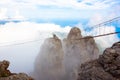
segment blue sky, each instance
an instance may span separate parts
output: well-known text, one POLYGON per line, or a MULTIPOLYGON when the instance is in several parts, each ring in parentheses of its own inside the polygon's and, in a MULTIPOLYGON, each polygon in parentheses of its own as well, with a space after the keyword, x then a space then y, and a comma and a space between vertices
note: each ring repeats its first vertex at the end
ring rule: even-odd
MULTIPOLYGON (((80 28, 82 30, 86 28, 100 23, 111 19, 119 16, 120 12, 120 1, 118 0, 63 0, 65 1, 61 0, 1 0, 0 3, 0 20, 1 26, 15 26, 15 25, 20 27, 23 26, 30 26, 35 27, 42 24, 48 25, 48 27, 48 29, 46 26, 46 30, 51 28, 49 25, 53 27, 53 31, 54 31, 59 28, 60 30, 60 27, 65 28, 67 27, 68 31, 67 29, 68 32, 70 28, 76 26, 80 28), (12 22, 14 23, 11 23, 12 22), (11 24, 8 24, 9 23, 11 24), (3 24, 5 25, 2 25, 3 24), (58 27, 55 27, 56 26, 58 27)), ((112 30, 120 31, 120 28, 118 24, 113 24, 115 25, 112 25, 115 28, 112 30)), ((42 31, 42 28, 39 28, 39 30, 41 29, 42 31)), ((38 26, 41 27, 45 27, 43 26, 38 26)), ((111 26, 111 25, 107 25, 110 26, 111 26)), ((60 31, 59 29, 58 31, 60 31)), ((110 31, 109 29, 108 31, 110 31)), ((11 28, 12 30, 12 27, 11 28)))
POLYGON ((99 14, 106 17, 114 17, 119 16, 120 8, 120 1, 118 0, 63 0, 65 1, 61 0, 1 0, 0 3, 0 19, 5 19, 9 18, 14 19, 26 20, 34 22, 38 22, 55 23, 64 26, 68 25, 72 25, 73 27, 72 23, 73 21, 73 24, 80 23, 80 22, 82 23, 90 20, 93 15, 99 14))

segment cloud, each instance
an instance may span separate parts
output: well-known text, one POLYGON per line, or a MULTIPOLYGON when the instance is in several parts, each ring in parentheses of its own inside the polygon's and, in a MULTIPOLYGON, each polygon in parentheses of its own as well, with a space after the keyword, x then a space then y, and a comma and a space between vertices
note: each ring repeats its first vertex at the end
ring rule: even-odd
MULTIPOLYGON (((0 3, 0 19, 10 18, 15 19, 23 19, 23 20, 35 18, 35 19, 39 18, 41 20, 45 19, 46 20, 53 19, 57 19, 57 20, 61 19, 66 20, 66 19, 71 20, 75 20, 75 19, 79 20, 82 18, 87 18, 87 19, 91 17, 90 22, 87 24, 92 25, 97 24, 105 20, 111 19, 111 18, 115 17, 117 11, 117 15, 119 15, 120 8, 118 7, 114 7, 115 5, 117 6, 119 0, 83 0, 79 1, 75 0, 31 0, 1 0, 0 3), (110 11, 110 12, 107 11, 111 10, 110 11), (98 13, 100 14, 95 14, 98 13), (112 15, 107 15, 110 14, 112 15)), ((31 70, 31 67, 38 52, 39 52, 39 48, 44 39, 50 37, 55 32, 63 32, 67 33, 72 28, 69 26, 62 28, 61 29, 62 26, 54 24, 55 23, 41 23, 25 22, 27 21, 23 22, 15 23, 11 22, 4 25, 0 25, 0 45, 10 44, 22 42, 27 42, 25 41, 40 39, 40 42, 36 43, 25 44, 16 46, 2 47, 0 47, 0 60, 5 59, 6 59, 10 60, 12 64, 10 68, 12 70, 16 72, 22 72, 20 71, 27 72, 31 70), (29 70, 26 71, 26 68, 29 68, 29 70), (20 64, 21 62, 22 64, 22 65, 20 64), (27 61, 26 59, 27 56, 27 61)), ((95 38, 97 43, 102 47, 104 47, 104 48, 109 46, 114 42, 119 40, 119 38, 115 35, 110 35, 112 36, 108 36, 99 38, 95 38)), ((107 31, 106 32, 111 31, 115 31, 115 27, 113 26, 105 26, 107 31)), ((84 29, 85 26, 81 24, 79 24, 79 26, 81 29, 81 31, 85 32, 84 29)), ((96 29, 92 31, 94 34, 98 34, 98 30, 96 29)), ((102 28, 101 31, 104 31, 102 28)))
POLYGON ((66 0, 62 1, 58 0, 44 0, 42 1, 38 0, 40 1, 36 0, 29 0, 31 1, 27 0, 22 1, 20 2, 25 2, 29 4, 36 5, 47 6, 51 6, 64 7, 64 8, 67 7, 75 8, 80 9, 101 9, 109 7, 112 5, 114 5, 116 1, 112 0, 101 0, 103 1, 99 0, 101 1, 95 0, 84 0, 80 1, 74 0, 66 0), (85 4, 88 3, 92 5, 85 4))
POLYGON ((7 18, 6 13, 7 13, 7 9, 5 8, 0 8, 0 20, 5 19, 7 18))
POLYGON ((10 2, 14 0, 1 0, 0 3, 1 4, 5 4, 10 2))
MULTIPOLYGON (((98 45, 100 51, 102 51, 106 48, 110 47, 113 43, 118 42, 120 40, 117 35, 118 34, 114 34, 105 36, 97 37, 94 38, 96 42, 98 45)), ((78 26, 81 30, 82 31, 82 35, 85 37, 86 36, 96 36, 110 33, 116 32, 115 27, 116 26, 103 26, 100 28, 96 28, 88 32, 85 31, 83 27, 84 26, 78 26)))
POLYGON ((87 25, 93 27, 95 25, 97 25, 106 21, 112 20, 113 19, 119 17, 116 13, 117 12, 108 12, 111 13, 106 15, 108 16, 98 13, 96 13, 92 16, 91 17, 87 25))
MULTIPOLYGON (((89 34, 94 36, 101 35, 105 34, 112 33, 116 32, 116 26, 111 24, 112 23, 108 23, 104 25, 100 25, 100 28, 99 25, 96 24, 99 24, 114 18, 115 17, 117 16, 115 15, 113 15, 109 14, 108 16, 104 16, 100 14, 96 14, 92 17, 91 18, 88 23, 89 27, 87 28, 91 28, 92 25, 93 29, 90 30, 92 31, 86 32, 89 34), (97 25, 98 26, 93 26, 96 25, 97 25)), ((110 47, 112 43, 113 44, 115 42, 119 41, 120 40, 117 35, 118 34, 113 34, 115 35, 111 35, 100 37, 95 38, 96 42, 100 45, 102 50, 103 50, 108 47, 110 47)))
POLYGON ((51 36, 53 32, 67 32, 71 29, 70 28, 69 26, 64 27, 66 28, 61 28, 61 26, 59 25, 54 24, 50 23, 41 23, 41 24, 29 22, 23 22, 15 23, 11 22, 4 25, 1 25, 0 30, 1 30, 0 33, 0 43, 12 42, 16 41, 15 42, 19 41, 17 42, 22 41, 27 41, 36 39, 39 35, 40 36, 41 33, 45 33, 45 32, 47 33, 48 32, 51 36))
POLYGON ((21 15, 20 15, 19 11, 15 11, 15 15, 11 18, 14 20, 25 20, 25 18, 21 15))
POLYGON ((93 26, 96 25, 105 21, 104 16, 103 16, 100 14, 96 14, 92 16, 88 24, 89 26, 93 26))
POLYGON ((18 9, 14 9, 10 11, 9 10, 8 8, 0 8, 0 20, 6 20, 10 21, 15 20, 19 21, 23 20, 21 21, 26 20, 24 16, 21 15, 18 9), (11 12, 12 12, 12 13, 11 14, 11 12))
POLYGON ((8 16, 6 17, 10 16, 8 17, 14 18, 14 17, 16 14, 17 11, 19 13, 19 17, 18 15, 17 18, 24 19, 24 18, 27 19, 35 18, 44 19, 44 16, 46 20, 49 19, 72 19, 75 18, 73 19, 89 18, 92 14, 97 12, 101 14, 103 14, 109 10, 110 9, 111 9, 116 5, 118 5, 119 1, 115 0, 85 0, 78 1, 76 0, 63 0, 65 1, 59 0, 3 0, 5 1, 0 1, 0 6, 1 8, 5 8, 7 9, 7 13, 10 13, 6 15, 8 16))
MULTIPOLYGON (((59 32, 60 33, 68 33, 70 31, 71 27, 69 26, 62 27, 62 26, 51 23, 40 23, 26 22, 27 21, 23 22, 15 23, 11 22, 4 25, 1 25, 0 30, 0 46, 3 46, 5 47, 0 47, 0 60, 6 59, 10 61, 11 63, 10 70, 12 70, 12 72, 21 72, 21 71, 29 73, 33 68, 34 61, 39 51, 40 46, 46 38, 51 37, 53 33, 59 32), (26 42, 32 40, 37 40, 35 39, 39 40, 37 39, 41 40, 39 42, 23 44, 21 45, 4 46, 5 45, 9 45, 10 44, 26 42), (21 62, 22 64, 22 65, 20 64, 21 62), (27 61, 26 59, 27 56, 27 61), (23 65, 25 66, 22 66, 23 65)), ((113 35, 104 37, 96 38, 95 38, 97 43, 103 48, 101 49, 107 48, 105 47, 111 46, 112 43, 119 40, 117 36, 116 35, 113 35)), ((108 27, 110 26, 105 26, 107 31, 104 32, 115 31, 115 27, 114 26, 108 27)), ((82 33, 84 30, 84 25, 80 24, 78 24, 79 26, 77 27, 81 28, 82 33)), ((99 33, 98 32, 97 29, 93 30, 94 35, 95 34, 99 33)), ((63 34, 59 34, 62 35, 60 36, 59 37, 63 36, 63 34)), ((98 20, 93 19, 95 20, 94 22, 98 20)), ((103 31, 103 29, 100 30, 103 31)))
MULTIPOLYGON (((113 7, 113 9, 111 9, 108 13, 112 14, 111 15, 111 17, 116 17, 114 16, 118 17, 120 12, 120 5, 115 5, 117 6, 113 7)), ((119 2, 119 4, 120 4, 120 3, 119 2)))
POLYGON ((9 60, 11 62, 10 66, 10 70, 13 72, 17 72, 15 73, 22 72, 28 73, 32 72, 34 66, 34 61, 38 53, 39 53, 40 47, 43 42, 46 38, 51 37, 53 33, 54 33, 61 36, 58 37, 60 37, 64 35, 59 33, 68 33, 71 28, 70 26, 62 27, 59 25, 58 25, 51 23, 40 23, 26 22, 27 21, 23 22, 15 23, 11 22, 0 26, 0 55, 0 60, 9 60), (11 45, 13 44, 18 44, 20 45, 11 45), (25 41, 25 44, 19 44, 20 43, 24 43, 25 41), (30 41, 36 41, 34 42, 28 42, 30 41))

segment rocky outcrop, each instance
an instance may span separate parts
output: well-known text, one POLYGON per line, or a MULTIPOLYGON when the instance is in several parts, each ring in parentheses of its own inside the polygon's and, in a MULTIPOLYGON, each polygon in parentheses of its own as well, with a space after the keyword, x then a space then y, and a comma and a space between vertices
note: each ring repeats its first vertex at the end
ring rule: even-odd
POLYGON ((82 38, 81 32, 79 28, 75 27, 73 27, 70 31, 67 37, 67 39, 73 40, 82 38))
POLYGON ((24 73, 18 73, 20 74, 12 73, 8 70, 8 68, 10 63, 8 62, 10 61, 3 60, 5 61, 0 61, 0 80, 33 80, 31 77, 24 73))
POLYGON ((79 72, 79 76, 77 80, 120 80, 120 42, 118 42, 114 44, 113 45, 111 48, 107 48, 103 53, 104 54, 100 55, 98 59, 88 62, 85 63, 81 65, 79 72))
POLYGON ((53 38, 49 38, 45 40, 42 46, 39 54, 36 59, 35 66, 36 80, 61 80, 62 76, 64 72, 63 63, 63 55, 64 57, 62 46, 61 40, 60 40, 54 33, 53 38))
POLYGON ((63 47, 65 56, 64 57, 65 66, 66 74, 68 75, 66 75, 68 79, 66 80, 75 80, 77 78, 78 70, 79 66, 83 63, 88 61, 93 60, 97 58, 98 58, 99 54, 99 51, 95 42, 93 38, 93 37, 89 36, 85 37, 82 37, 80 29, 76 27, 75 27, 73 28, 72 28, 66 39, 64 39, 63 43, 63 47), (82 38, 84 39, 81 39, 82 38))
POLYGON ((77 77, 79 67, 81 64, 82 63, 98 58, 99 54, 99 51, 93 38, 94 37, 88 36, 83 38, 85 39, 80 39, 84 37, 82 37, 80 29, 76 27, 72 28, 68 35, 66 39, 63 40, 63 41, 58 38, 54 33, 53 38, 50 38, 46 39, 41 47, 40 51, 36 59, 35 64, 35 72, 36 80, 75 80, 77 77))

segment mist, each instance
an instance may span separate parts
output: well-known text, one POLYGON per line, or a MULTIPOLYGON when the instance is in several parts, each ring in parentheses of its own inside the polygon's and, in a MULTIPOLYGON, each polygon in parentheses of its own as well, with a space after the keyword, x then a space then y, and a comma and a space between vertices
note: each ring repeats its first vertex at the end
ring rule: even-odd
MULTIPOLYGON (((77 74, 77 72, 76 70, 80 64, 81 64, 83 59, 89 60, 88 56, 90 57, 90 55, 84 57, 84 54, 81 61, 80 59, 79 61, 80 56, 78 56, 82 49, 84 49, 79 45, 86 45, 84 41, 82 41, 84 44, 76 45, 71 44, 69 43, 74 43, 76 44, 77 41, 69 42, 68 35, 68 34, 70 31, 71 27, 69 26, 62 27, 62 26, 50 23, 40 23, 42 24, 27 22, 13 23, 11 22, 4 25, 1 25, 0 30, 1 30, 0 33, 0 60, 6 60, 10 61, 10 66, 9 68, 11 71, 16 73, 23 72, 27 73, 37 80, 39 80, 39 77, 37 77, 44 74, 41 74, 41 73, 36 75, 37 72, 35 72, 36 64, 38 69, 43 65, 44 67, 43 63, 48 66, 47 62, 48 64, 49 59, 45 62, 43 61, 41 57, 48 55, 51 53, 55 54, 56 53, 60 53, 57 55, 53 55, 50 57, 50 61, 52 56, 54 61, 55 57, 56 56, 60 57, 59 64, 62 66, 56 69, 57 73, 53 73, 56 75, 50 75, 54 77, 50 79, 56 79, 56 77, 62 80, 70 80, 69 77, 70 79, 76 78, 77 74), (60 44, 62 48, 61 48, 58 50, 56 50, 56 44, 54 44, 54 40, 53 34, 56 34, 59 40, 57 44, 60 44), (47 42, 46 40, 50 38, 50 39, 53 38, 53 43, 51 44, 49 43, 49 39, 47 42), (72 68, 73 65, 77 65, 73 67, 76 69, 75 70, 73 69, 72 68), (75 52, 77 54, 73 55, 71 55, 75 52), (49 52, 52 50, 53 50, 53 52, 49 52), (81 49, 79 51, 78 48, 79 48, 81 49), (66 45, 70 44, 69 45, 69 46, 66 45), (60 54, 61 56, 61 57, 59 56, 60 54), (65 69, 68 68, 68 70, 65 69), (73 76, 72 78, 71 78, 71 76, 73 76), (65 41, 68 40, 67 42, 65 41), (77 57, 79 58, 74 58, 77 57), (70 64, 73 63, 75 64, 70 64), (69 73, 70 70, 70 75, 69 73), (69 69, 68 67, 69 65, 69 69), (76 49, 73 49, 74 48, 76 49), (43 54, 44 53, 46 54, 43 54), (62 54, 64 55, 61 55, 62 54), (67 55, 69 56, 66 56, 67 55), (61 70, 58 70, 59 69, 61 70)), ((112 43, 119 40, 117 36, 115 35, 114 35, 106 37, 98 38, 95 39, 95 42, 98 42, 99 48, 104 49, 110 45, 112 43), (100 43, 104 44, 106 45, 101 45, 100 43), (113 40, 114 38, 114 41, 110 41, 113 40), (109 42, 108 40, 109 38, 109 42)), ((80 34, 78 34, 79 38, 84 31, 83 30, 83 28, 84 26, 78 26, 81 30, 80 34)), ((108 30, 109 32, 110 28, 113 32, 115 30, 114 26, 112 27, 106 27, 108 30)), ((86 54, 90 51, 89 46, 88 48, 88 52, 86 51, 82 51, 82 52, 86 54)), ((56 64, 53 63, 52 66, 58 64, 57 63, 56 61, 56 64)), ((97 30, 94 30, 94 31, 96 35, 97 30)), ((51 77, 47 76, 44 77, 50 78, 51 77)), ((86 35, 82 35, 83 37, 86 35)), ((93 58, 92 56, 90 59, 93 58)), ((94 42, 93 39, 92 41, 94 42)), ((55 69, 50 69, 53 70, 55 69)), ((50 74, 45 74, 48 75, 50 74)), ((79 44, 79 40, 78 42, 79 44)), ((80 42, 81 44, 81 40, 80 42)), ((49 66, 51 66, 50 64, 49 66)), ((39 73, 39 69, 38 72, 39 73)), ((44 78, 43 76, 42 78, 44 78)))
POLYGON ((77 78, 79 68, 82 63, 98 58, 99 54, 99 50, 93 38, 91 37, 87 37, 87 39, 84 39, 80 40, 80 38, 84 38, 83 37, 79 28, 75 27, 73 28, 72 28, 66 37, 67 38, 62 39, 62 40, 54 34, 53 37, 49 38, 46 39, 42 45, 40 49, 40 51, 35 61, 34 73, 33 73, 35 80, 76 80, 77 78))
POLYGON ((64 27, 66 28, 61 28, 61 26, 54 24, 47 23, 43 24, 34 23, 26 22, 15 23, 11 22, 4 25, 1 25, 0 30, 1 30, 0 33, 0 60, 6 60, 10 61, 10 65, 9 70, 10 68, 11 72, 17 72, 15 73, 24 72, 29 74, 33 71, 34 67, 35 58, 36 58, 40 50, 40 48, 45 39, 52 36, 53 33, 55 33, 62 37, 64 37, 68 30, 69 32, 70 28, 69 26, 64 27))

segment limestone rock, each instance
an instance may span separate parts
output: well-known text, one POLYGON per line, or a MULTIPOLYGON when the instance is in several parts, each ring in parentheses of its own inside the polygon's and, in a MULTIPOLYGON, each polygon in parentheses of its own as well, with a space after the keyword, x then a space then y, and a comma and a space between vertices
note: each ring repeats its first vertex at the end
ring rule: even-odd
POLYGON ((70 31, 67 37, 69 39, 74 39, 72 40, 77 39, 83 38, 82 37, 81 32, 79 28, 75 27, 73 27, 70 31))
POLYGON ((33 79, 24 73, 18 73, 20 74, 16 74, 6 77, 1 77, 0 80, 33 80, 33 79))
POLYGON ((8 61, 5 60, 1 62, 0 60, 0 77, 7 77, 11 75, 12 73, 6 68, 8 68, 10 63, 8 61))
POLYGON ((12 73, 7 69, 8 68, 10 63, 8 62, 10 61, 3 60, 5 61, 0 61, 0 80, 33 80, 31 77, 24 73, 18 73, 20 74, 12 73))
POLYGON ((97 58, 98 58, 99 54, 99 51, 95 42, 93 38, 93 37, 90 36, 84 37, 81 36, 81 32, 79 28, 74 27, 74 28, 71 29, 70 33, 69 33, 67 38, 66 39, 65 38, 63 42, 63 46, 65 57, 64 55, 65 69, 67 73, 67 77, 70 78, 66 80, 72 80, 76 79, 78 73, 78 69, 81 64, 88 61, 93 60, 97 58), (83 38, 85 39, 80 39, 83 38))
POLYGON ((95 42, 93 38, 94 37, 88 36, 83 38, 85 39, 80 39, 84 37, 82 37, 80 29, 76 27, 75 27, 71 29, 67 37, 67 38, 62 41, 54 34, 53 33, 53 38, 50 38, 46 39, 41 47, 40 51, 36 59, 35 64, 35 72, 37 76, 36 80, 73 80, 77 79, 79 66, 83 63, 98 58, 99 54, 99 51, 95 42))
POLYGON ((63 55, 64 57, 62 46, 61 40, 60 40, 54 33, 53 38, 49 38, 45 40, 41 48, 41 50, 37 57, 35 64, 35 71, 38 78, 35 80, 60 80, 62 75, 64 75, 63 72, 64 72, 63 69, 63 55))
POLYGON ((118 42, 114 44, 113 45, 111 48, 107 48, 103 53, 104 54, 100 55, 98 59, 88 62, 85 63, 81 65, 79 72, 79 75, 78 80, 120 80, 120 42, 118 42))

